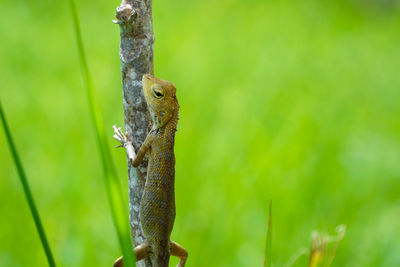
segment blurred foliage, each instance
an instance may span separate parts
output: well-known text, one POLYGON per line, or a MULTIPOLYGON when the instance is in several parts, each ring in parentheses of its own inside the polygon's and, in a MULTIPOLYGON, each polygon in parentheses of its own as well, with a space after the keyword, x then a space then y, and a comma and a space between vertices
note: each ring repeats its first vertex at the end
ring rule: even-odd
POLYGON ((269 203, 268 216, 268 221, 266 235, 266 242, 264 258, 264 267, 271 267, 272 265, 272 234, 271 236, 272 228, 272 201, 271 199, 269 203))
MULTIPOLYGON (((274 203, 273 266, 282 266, 301 248, 310 246, 310 233, 315 229, 325 231, 343 223, 347 226, 346 236, 341 243, 331 266, 400 266, 400 229, 397 223, 400 219, 400 108, 399 43, 400 12, 398 1, 319 1, 315 0, 295 1, 181 0, 157 1, 153 2, 155 42, 155 74, 176 83, 181 112, 176 142, 176 188, 177 216, 172 238, 186 247, 189 252, 188 266, 263 266, 268 202, 271 197, 274 203)), ((58 266, 110 266, 120 253, 107 202, 94 134, 92 130, 73 32, 68 3, 57 1, 17 1, 3 0, 0 19, 0 87, 3 107, 31 185, 58 266)), ((119 28, 111 22, 119 1, 79 1, 83 37, 98 99, 109 135, 109 144, 113 145, 111 125, 123 123, 121 82, 118 56, 119 28)), ((0 213, 0 266, 44 266, 46 261, 7 147, 4 133, 0 131, 0 213)), ((122 150, 112 150, 119 176, 127 194, 126 161, 122 150)), ((308 266, 306 256, 292 266, 308 266)))
POLYGON ((336 230, 337 230, 337 236, 331 236, 327 234, 316 231, 312 232, 312 238, 309 263, 309 267, 329 267, 334 259, 337 249, 340 243, 344 237, 346 232, 346 227, 343 225, 339 225, 336 230))

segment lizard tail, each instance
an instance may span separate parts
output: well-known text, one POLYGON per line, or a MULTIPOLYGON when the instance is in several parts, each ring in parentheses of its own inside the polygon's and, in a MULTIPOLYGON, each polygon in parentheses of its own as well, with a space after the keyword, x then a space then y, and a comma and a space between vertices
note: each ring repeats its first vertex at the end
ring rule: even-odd
POLYGON ((169 267, 169 261, 170 255, 163 255, 162 257, 160 254, 157 258, 158 267, 169 267))
POLYGON ((159 241, 158 248, 160 249, 156 252, 159 252, 156 254, 156 258, 158 266, 159 267, 169 267, 169 260, 170 256, 169 249, 169 241, 167 240, 165 241, 159 241))

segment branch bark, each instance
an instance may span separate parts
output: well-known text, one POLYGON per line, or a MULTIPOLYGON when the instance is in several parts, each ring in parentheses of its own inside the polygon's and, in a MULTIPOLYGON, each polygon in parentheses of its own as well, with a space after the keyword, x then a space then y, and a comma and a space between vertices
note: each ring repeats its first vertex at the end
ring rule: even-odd
MULTIPOLYGON (((153 74, 153 46, 154 38, 152 22, 152 0, 122 0, 121 6, 117 7, 116 18, 113 22, 119 24, 120 28, 120 55, 123 90, 124 124, 130 140, 131 140, 136 151, 139 149, 151 127, 151 118, 147 108, 142 89, 142 75, 149 73, 153 74)), ((134 168, 127 158, 128 166, 129 200, 130 220, 131 232, 134 245, 136 246, 144 241, 144 238, 140 222, 139 211, 140 200, 142 195, 146 177, 148 160, 146 158, 138 168, 134 168)), ((148 258, 147 259, 137 262, 137 266, 142 267, 156 266, 156 262, 148 258)))

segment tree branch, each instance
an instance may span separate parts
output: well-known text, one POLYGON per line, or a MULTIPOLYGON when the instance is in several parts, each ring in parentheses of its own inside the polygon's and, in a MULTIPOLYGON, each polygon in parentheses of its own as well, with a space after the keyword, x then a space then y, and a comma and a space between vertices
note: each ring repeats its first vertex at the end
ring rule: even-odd
MULTIPOLYGON (((120 52, 121 68, 123 88, 123 101, 125 129, 136 151, 139 149, 151 127, 151 120, 144 97, 142 89, 142 75, 149 73, 153 74, 153 46, 154 38, 152 22, 152 0, 122 0, 121 4, 117 9, 116 18, 113 22, 119 24, 120 28, 120 52)), ((146 177, 148 160, 146 158, 136 170, 128 160, 129 202, 131 233, 135 246, 143 242, 144 238, 140 223, 139 212, 139 206, 142 195, 146 177)), ((149 259, 137 262, 137 266, 144 267, 157 266, 149 259)))

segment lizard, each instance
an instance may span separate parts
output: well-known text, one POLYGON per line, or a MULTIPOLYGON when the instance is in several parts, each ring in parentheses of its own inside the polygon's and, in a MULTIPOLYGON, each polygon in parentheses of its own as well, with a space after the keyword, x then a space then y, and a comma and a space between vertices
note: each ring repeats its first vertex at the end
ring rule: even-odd
MULTIPOLYGON (((179 105, 176 96, 176 88, 174 84, 168 81, 163 80, 149 74, 145 74, 142 79, 143 91, 147 105, 153 121, 153 126, 136 154, 132 143, 129 139, 127 133, 123 134, 120 126, 118 129, 114 124, 114 138, 126 149, 130 164, 137 168, 147 153, 149 154, 147 175, 143 192, 139 208, 140 216, 140 220, 144 235, 144 242, 135 247, 134 251, 137 261, 145 258, 153 254, 156 260, 158 267, 168 267, 170 255, 176 256, 181 259, 176 267, 184 267, 188 254, 185 248, 170 239, 175 217, 175 198, 174 194, 175 164, 174 145, 179 113, 179 105)), ((120 257, 114 262, 114 267, 123 267, 123 258, 120 257)))

